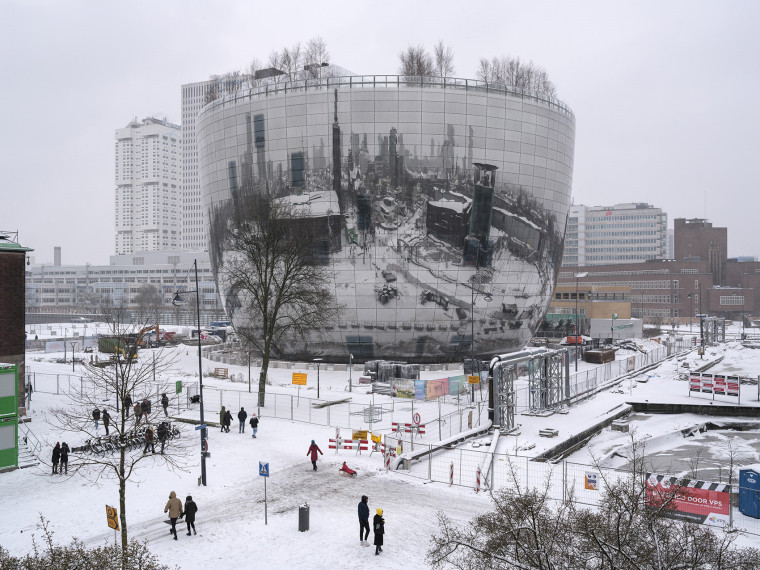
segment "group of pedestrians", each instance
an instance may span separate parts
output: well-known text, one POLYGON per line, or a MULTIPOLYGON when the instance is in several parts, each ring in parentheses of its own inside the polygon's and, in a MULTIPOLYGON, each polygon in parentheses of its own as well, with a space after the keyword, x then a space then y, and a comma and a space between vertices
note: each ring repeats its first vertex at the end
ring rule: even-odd
POLYGON ((184 517, 187 525, 187 536, 191 536, 191 534, 197 534, 195 527, 195 516, 198 510, 197 506, 190 495, 187 496, 184 506, 180 500, 176 497, 176 492, 170 492, 169 499, 164 509, 164 513, 168 512, 171 526, 170 531, 174 538, 174 540, 178 540, 177 535, 176 526, 177 520, 184 517))
POLYGON ((60 443, 58 441, 53 449, 52 456, 53 474, 67 474, 68 460, 70 449, 66 442, 60 443))
MULTIPOLYGON (((221 407, 219 418, 219 422, 222 433, 229 433, 232 420, 232 413, 224 406, 221 407)), ((239 422, 239 433, 245 433, 245 425, 248 414, 242 406, 237 415, 239 422)), ((252 438, 256 438, 257 435, 259 419, 254 412, 248 422, 252 429, 252 438)))
POLYGON ((99 408, 95 408, 92 412, 91 415, 95 425, 95 430, 97 431, 99 427, 99 422, 102 420, 105 429, 106 435, 109 435, 109 429, 111 417, 106 408, 103 408, 102 413, 99 408))
POLYGON ((169 422, 163 421, 158 424, 156 431, 153 426, 149 424, 146 429, 144 435, 145 441, 145 445, 143 450, 143 454, 147 454, 149 447, 154 455, 155 453, 155 439, 157 438, 161 445, 160 454, 164 454, 165 447, 166 443, 169 438, 171 429, 169 422))
MULTIPOLYGON (((363 495, 358 506, 358 515, 360 527, 360 545, 369 547, 368 538, 370 530, 369 523, 369 516, 368 497, 363 495)), ((375 551, 375 555, 379 555, 383 550, 384 527, 385 521, 383 517, 383 509, 378 508, 373 518, 373 526, 375 551)))

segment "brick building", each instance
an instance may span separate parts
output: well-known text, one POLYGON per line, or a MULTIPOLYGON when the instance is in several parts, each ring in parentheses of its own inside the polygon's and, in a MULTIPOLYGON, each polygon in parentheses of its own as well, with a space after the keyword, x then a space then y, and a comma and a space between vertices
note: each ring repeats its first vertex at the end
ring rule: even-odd
POLYGON ((26 255, 31 249, 22 246, 12 239, 13 235, 6 232, 0 232, 0 332, 0 363, 17 364, 19 368, 18 403, 19 407, 25 407, 24 374, 25 348, 25 275, 26 255))

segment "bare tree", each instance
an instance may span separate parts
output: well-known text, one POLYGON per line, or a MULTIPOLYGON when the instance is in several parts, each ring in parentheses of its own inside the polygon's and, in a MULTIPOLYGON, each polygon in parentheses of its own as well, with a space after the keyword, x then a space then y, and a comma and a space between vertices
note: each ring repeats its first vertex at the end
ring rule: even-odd
POLYGON ((551 97, 556 96, 556 89, 543 68, 531 62, 526 64, 519 59, 506 56, 492 58, 491 62, 482 58, 479 63, 479 68, 476 74, 477 78, 489 83, 500 84, 551 97))
POLYGON ((253 58, 247 68, 247 80, 250 87, 257 87, 262 81, 256 78, 256 72, 263 67, 262 62, 257 58, 253 58))
POLYGON ((228 311, 241 311, 248 320, 248 326, 236 326, 237 333, 262 356, 262 365, 259 380, 259 405, 264 406, 268 366, 271 353, 283 342, 297 342, 307 338, 336 320, 342 308, 328 287, 331 277, 326 266, 321 264, 319 245, 323 243, 326 235, 335 235, 332 218, 314 217, 290 205, 285 199, 274 199, 254 191, 240 191, 233 203, 229 202, 212 213, 211 257, 220 277, 220 287, 228 291, 228 311))
POLYGON ((302 69, 304 54, 301 44, 298 42, 291 47, 283 47, 280 53, 280 61, 281 69, 287 77, 287 80, 292 82, 300 78, 302 69))
POLYGON ((400 61, 399 74, 407 78, 418 77, 430 77, 435 75, 432 59, 423 46, 409 46, 406 51, 400 52, 399 57, 400 61))
POLYGON ((319 36, 309 40, 306 45, 304 61, 304 69, 306 72, 306 77, 310 79, 321 79, 322 70, 323 64, 330 64, 330 55, 325 41, 319 36))
POLYGON ((455 72, 453 62, 454 59, 453 52, 450 46, 445 46, 441 40, 434 47, 435 71, 439 77, 444 78, 452 76, 455 72))
MULTIPOLYGON (((145 436, 131 410, 130 402, 137 403, 146 398, 151 404, 151 412, 147 414, 146 422, 153 427, 164 418, 160 403, 161 393, 168 392, 168 383, 161 381, 162 376, 174 363, 166 353, 159 352, 156 359, 131 356, 129 349, 125 348, 123 358, 118 348, 113 365, 85 364, 85 379, 81 389, 69 391, 65 404, 53 410, 51 423, 60 433, 62 438, 70 434, 68 441, 72 441, 71 476, 81 475, 95 482, 105 479, 116 480, 119 490, 119 511, 122 553, 128 553, 127 497, 126 490, 127 482, 135 477, 143 466, 153 465, 157 460, 170 469, 186 469, 191 443, 188 439, 173 438, 163 454, 144 454, 141 440, 145 436), (112 434, 109 438, 100 438, 103 428, 97 428, 92 415, 95 408, 109 414, 112 434), (78 440, 82 445, 74 445, 78 440)), ((126 335, 129 327, 115 323, 112 328, 114 345, 128 348, 131 339, 126 335)))
POLYGON ((157 287, 152 284, 143 284, 139 289, 134 299, 138 307, 137 318, 137 322, 144 322, 154 324, 158 322, 158 317, 164 305, 164 301, 157 287))
MULTIPOLYGON (((666 511, 681 487, 673 484, 656 503, 646 499, 643 445, 637 444, 633 447, 629 475, 616 481, 603 477, 604 486, 597 509, 578 508, 571 495, 563 501, 548 501, 551 482, 549 477, 542 490, 521 488, 516 482, 493 494, 494 510, 478 517, 462 529, 455 527, 444 514, 439 513, 439 533, 433 537, 426 559, 434 569, 445 568, 475 569, 484 568, 552 569, 557 568, 652 569, 699 568, 748 570, 760 566, 760 549, 735 547, 736 534, 715 532, 707 527, 665 518, 666 511)), ((599 467, 600 476, 606 472, 599 467)))

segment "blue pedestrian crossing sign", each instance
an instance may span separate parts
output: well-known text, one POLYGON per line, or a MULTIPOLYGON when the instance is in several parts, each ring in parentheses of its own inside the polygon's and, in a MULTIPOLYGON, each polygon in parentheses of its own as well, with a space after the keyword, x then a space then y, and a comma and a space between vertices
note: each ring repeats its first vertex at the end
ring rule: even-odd
POLYGON ((259 475, 265 477, 269 477, 269 464, 267 463, 259 462, 259 475))

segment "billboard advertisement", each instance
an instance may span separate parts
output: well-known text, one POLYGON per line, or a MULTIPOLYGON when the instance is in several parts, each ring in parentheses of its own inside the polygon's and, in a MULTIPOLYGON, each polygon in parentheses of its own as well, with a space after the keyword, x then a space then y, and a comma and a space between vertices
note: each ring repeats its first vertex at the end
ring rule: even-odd
POLYGON ((653 473, 648 473, 646 483, 646 499, 648 507, 662 509, 663 515, 669 518, 700 524, 723 526, 729 522, 730 485, 695 480, 681 479, 653 473))

